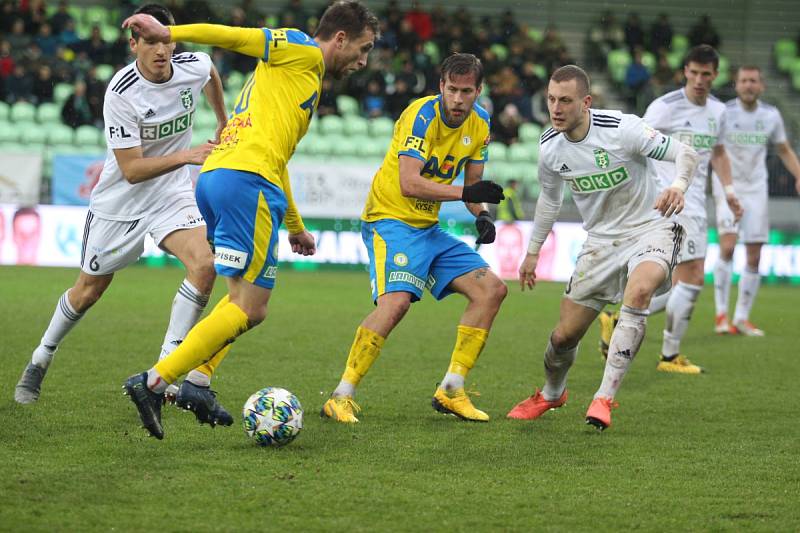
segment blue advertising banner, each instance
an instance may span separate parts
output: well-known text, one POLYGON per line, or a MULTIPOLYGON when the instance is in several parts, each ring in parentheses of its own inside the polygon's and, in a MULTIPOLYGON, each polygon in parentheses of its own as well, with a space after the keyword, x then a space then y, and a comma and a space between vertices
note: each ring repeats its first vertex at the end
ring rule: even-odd
POLYGON ((57 205, 69 205, 88 206, 91 192, 98 180, 103 167, 105 155, 101 153, 94 155, 56 155, 53 160, 52 195, 52 202, 57 205))

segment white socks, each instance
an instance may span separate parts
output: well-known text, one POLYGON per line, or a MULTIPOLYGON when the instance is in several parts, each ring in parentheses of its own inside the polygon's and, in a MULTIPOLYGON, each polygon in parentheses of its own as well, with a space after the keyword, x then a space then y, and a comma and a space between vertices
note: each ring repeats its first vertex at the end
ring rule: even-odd
POLYGON ((603 377, 600 387, 594 396, 595 400, 600 397, 614 399, 622 380, 639 349, 645 335, 647 317, 650 312, 646 309, 639 309, 623 305, 620 310, 619 319, 612 335, 603 377))
POLYGON ((761 276, 757 271, 753 272, 748 268, 741 275, 738 286, 738 295, 734 318, 734 323, 741 321, 747 321, 760 285, 761 276))
POLYGON ((693 309, 703 286, 678 282, 671 290, 666 310, 667 315, 663 334, 662 355, 667 358, 674 357, 680 353, 680 343, 687 330, 693 309))
POLYGON ((441 388, 448 392, 454 391, 465 386, 465 379, 462 375, 455 373, 451 372, 447 372, 445 376, 440 385, 441 388))
POLYGON ((342 379, 332 394, 332 397, 338 398, 341 397, 355 397, 355 385, 343 379, 342 379))
POLYGON ((559 352, 555 349, 549 340, 544 356, 545 382, 542 390, 542 394, 545 400, 552 401, 558 400, 561 396, 566 388, 567 374, 575 360, 578 348, 578 345, 563 351, 559 352))
POLYGON ((58 346, 63 339, 82 317, 84 313, 77 313, 70 303, 68 297, 69 289, 60 298, 57 305, 49 325, 42 338, 39 345, 33 353, 32 359, 32 363, 43 368, 48 368, 51 361, 58 346))
POLYGON ((657 313, 663 311, 666 307, 671 291, 662 294, 657 296, 653 296, 648 309, 650 314, 657 313))
POLYGON ((195 385, 203 387, 210 387, 211 377, 197 370, 193 370, 188 373, 186 380, 195 385))
POLYGON ((169 325, 163 343, 159 359, 162 359, 176 349, 200 317, 208 302, 209 296, 201 293, 185 278, 174 297, 169 325))
POLYGON ((727 316, 729 304, 729 300, 732 272, 732 261, 727 261, 720 258, 717 261, 714 271, 714 290, 716 310, 716 315, 724 314, 727 316))

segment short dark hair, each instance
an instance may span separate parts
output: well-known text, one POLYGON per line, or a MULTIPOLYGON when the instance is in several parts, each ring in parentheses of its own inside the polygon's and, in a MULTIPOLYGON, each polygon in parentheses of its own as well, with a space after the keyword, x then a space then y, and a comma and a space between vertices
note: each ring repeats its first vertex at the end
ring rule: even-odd
MULTIPOLYGON (((161 23, 166 26, 175 24, 175 20, 173 15, 168 8, 158 4, 150 3, 139 7, 133 14, 146 14, 152 16, 161 23)), ((131 28, 131 36, 133 39, 138 41, 140 35, 131 28)))
POLYGON ((446 81, 454 75, 459 76, 465 76, 471 74, 475 75, 475 86, 479 87, 482 85, 484 74, 483 66, 481 62, 475 55, 468 53, 454 53, 445 59, 441 66, 441 80, 446 81))
POLYGON ((738 67, 736 71, 737 79, 739 74, 743 71, 757 71, 759 74, 759 78, 763 77, 761 69, 759 66, 752 64, 745 64, 738 67))
POLYGON ((380 35, 380 31, 378 18, 365 6, 357 0, 339 0, 327 8, 321 17, 314 36, 324 40, 329 40, 339 31, 343 31, 351 38, 360 36, 367 29, 371 30, 377 39, 380 35))
POLYGON ((719 55, 713 47, 705 44, 701 44, 692 48, 687 55, 684 62, 684 66, 686 66, 691 62, 699 64, 712 64, 715 71, 718 69, 719 63, 719 55))
POLYGON ((572 80, 575 79, 578 90, 582 97, 590 94, 590 79, 587 73, 581 68, 576 65, 566 65, 559 68, 552 73, 550 80, 558 83, 572 80))

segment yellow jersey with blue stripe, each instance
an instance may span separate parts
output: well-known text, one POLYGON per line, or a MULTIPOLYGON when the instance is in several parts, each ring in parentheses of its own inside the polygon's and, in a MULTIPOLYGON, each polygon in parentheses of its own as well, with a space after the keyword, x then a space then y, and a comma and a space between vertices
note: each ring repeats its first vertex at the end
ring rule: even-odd
POLYGON ((394 219, 418 228, 427 228, 437 223, 441 202, 406 197, 401 193, 399 175, 399 156, 408 156, 424 161, 421 177, 449 185, 462 171, 467 163, 482 164, 487 160, 490 120, 487 111, 476 103, 461 126, 453 128, 447 125, 444 115, 441 95, 420 98, 407 107, 396 123, 390 148, 372 182, 371 189, 362 216, 363 221, 370 222, 385 219, 394 219))
POLYGON ((265 44, 263 56, 242 89, 220 138, 220 143, 211 153, 202 168, 203 172, 221 168, 252 172, 260 175, 285 191, 289 187, 286 166, 298 143, 306 133, 312 116, 317 107, 325 68, 322 53, 316 42, 304 32, 294 29, 264 29, 265 44))

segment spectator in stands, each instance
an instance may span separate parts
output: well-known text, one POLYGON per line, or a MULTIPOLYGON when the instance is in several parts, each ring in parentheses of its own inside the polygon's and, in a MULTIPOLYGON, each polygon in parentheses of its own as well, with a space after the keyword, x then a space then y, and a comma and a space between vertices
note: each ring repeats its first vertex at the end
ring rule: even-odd
POLYGON ((14 68, 12 75, 6 78, 6 101, 11 104, 23 101, 28 102, 32 102, 32 95, 33 81, 23 64, 17 63, 14 68))
POLYGON ((689 31, 688 36, 691 47, 697 46, 701 44, 706 44, 718 49, 720 42, 720 38, 718 33, 711 23, 709 15, 703 15, 700 19, 689 31))
POLYGON ((612 11, 604 11, 597 20, 594 21, 587 32, 586 46, 589 62, 594 66, 598 68, 604 68, 606 64, 606 57, 610 51, 620 48, 624 40, 624 31, 617 21, 612 11))
POLYGON ((52 71, 50 66, 46 65, 41 65, 38 69, 36 77, 33 82, 32 86, 32 90, 34 102, 37 105, 47 102, 52 102, 53 100, 54 87, 55 83, 52 77, 52 71))
POLYGON ((497 221, 512 222, 525 219, 525 215, 521 204, 521 200, 518 191, 520 183, 518 179, 511 179, 503 191, 505 199, 498 204, 497 211, 497 221))
POLYGON ((305 7, 302 4, 302 0, 289 0, 287 4, 280 13, 281 20, 285 20, 288 15, 297 23, 296 28, 306 31, 307 27, 306 27, 309 14, 305 7))
POLYGON ((11 31, 7 36, 6 39, 11 45, 12 54, 15 60, 18 61, 22 58, 25 52, 32 42, 32 37, 25 32, 25 22, 20 18, 16 18, 12 24, 11 31))
POLYGON ((58 83, 62 82, 69 83, 73 81, 76 73, 74 70, 74 66, 71 60, 74 56, 74 53, 69 49, 60 45, 56 50, 55 55, 48 61, 51 68, 54 83, 58 83))
POLYGON ((0 78, 6 78, 14 71, 15 61, 11 53, 11 44, 6 40, 2 40, 0 43, 0 78))
POLYGON ((85 52, 90 61, 94 64, 104 64, 108 63, 108 45, 102 38, 100 27, 95 24, 92 28, 90 37, 86 40, 80 41, 77 45, 79 51, 85 52))
POLYGON ((519 133, 519 128, 522 122, 522 118, 516 105, 512 103, 507 103, 499 114, 498 113, 490 123, 491 129, 492 139, 507 144, 511 144, 517 142, 519 133))
POLYGON ((77 34, 75 21, 72 19, 67 19, 64 24, 64 26, 61 31, 57 34, 57 38, 62 45, 69 47, 74 47, 80 40, 77 34))
POLYGON ((510 44, 511 37, 519 33, 520 28, 515 18, 512 10, 506 9, 501 16, 499 24, 499 31, 497 37, 498 42, 507 46, 510 44))
POLYGON ((86 95, 90 108, 94 122, 102 126, 103 116, 103 105, 106 88, 106 83, 99 79, 96 74, 96 67, 92 66, 87 72, 83 81, 86 85, 86 95))
POLYGON ((669 64, 667 56, 665 52, 661 51, 658 55, 657 63, 651 81, 655 97, 661 96, 667 92, 667 87, 671 86, 674 74, 674 70, 669 64))
POLYGON ((543 61, 547 67, 547 70, 552 72, 554 70, 553 66, 561 61, 563 54, 566 50, 564 43, 554 26, 551 25, 546 28, 540 46, 543 61))
POLYGON ((40 27, 35 41, 45 56, 53 56, 59 43, 58 38, 54 35, 53 35, 51 27, 49 23, 43 23, 40 27))
POLYGON ((114 65, 116 70, 132 61, 130 49, 129 38, 126 32, 120 32, 120 33, 116 40, 108 46, 108 56, 110 64, 114 65))
POLYGON ((59 1, 57 10, 50 19, 50 24, 52 28, 52 33, 55 35, 59 35, 66 27, 68 21, 72 21, 74 24, 74 20, 68 11, 68 4, 67 0, 59 1))
POLYGON ((44 0, 31 0, 28 4, 26 9, 24 3, 21 3, 21 9, 25 25, 25 31, 30 35, 34 35, 38 34, 41 25, 47 22, 46 15, 46 6, 44 0))
POLYGON ((632 12, 627 18, 624 31, 625 31, 625 43, 632 55, 637 47, 644 47, 645 43, 645 34, 638 13, 632 12))
POLYGON ((660 53, 670 50, 673 36, 674 34, 672 26, 666 13, 661 13, 651 26, 650 35, 650 51, 657 55, 660 53))
POLYGON ((334 85, 332 79, 329 77, 324 77, 322 83, 322 91, 318 105, 317 114, 319 117, 338 114, 338 105, 336 99, 336 93, 334 89, 334 85))
POLYGON ((10 0, 3 0, 0 4, 0 34, 5 35, 11 33, 12 27, 15 21, 18 16, 15 9, 14 3, 10 0))
POLYGON ((77 80, 74 85, 74 92, 67 99, 64 103, 61 111, 62 121, 71 127, 76 128, 83 125, 90 125, 94 123, 94 118, 86 94, 86 84, 81 80, 77 80))
POLYGON ((367 89, 367 93, 362 100, 363 114, 369 118, 373 118, 383 116, 385 113, 385 107, 386 103, 384 95, 385 92, 380 82, 376 79, 373 79, 368 82, 367 89))
POLYGON ((433 22, 430 14, 422 9, 418 0, 412 0, 411 4, 411 8, 405 15, 405 20, 409 22, 412 29, 422 41, 427 41, 433 36, 434 32, 433 22))
POLYGON ((641 47, 637 47, 634 49, 632 61, 627 68, 624 83, 626 89, 628 104, 640 111, 639 106, 637 104, 640 100, 640 95, 649 84, 650 77, 650 73, 642 61, 643 55, 643 51, 641 47))

